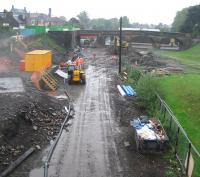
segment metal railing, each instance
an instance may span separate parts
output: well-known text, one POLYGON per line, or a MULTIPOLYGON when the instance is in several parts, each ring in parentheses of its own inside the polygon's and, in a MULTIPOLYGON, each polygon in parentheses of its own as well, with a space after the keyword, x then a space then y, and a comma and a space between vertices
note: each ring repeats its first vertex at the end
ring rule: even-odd
POLYGON ((186 175, 190 177, 200 177, 200 154, 188 137, 187 133, 185 131, 180 124, 170 108, 169 107, 164 100, 163 101, 159 95, 157 95, 158 101, 157 103, 158 117, 163 125, 168 135, 171 144, 174 150, 175 155, 180 164, 182 168, 182 172, 186 175))

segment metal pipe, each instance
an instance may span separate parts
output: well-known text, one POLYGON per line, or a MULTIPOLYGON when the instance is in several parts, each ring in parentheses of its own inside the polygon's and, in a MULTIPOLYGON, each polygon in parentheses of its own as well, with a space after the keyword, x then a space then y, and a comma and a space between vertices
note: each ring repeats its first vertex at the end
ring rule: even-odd
POLYGON ((122 17, 120 17, 120 38, 119 51, 119 73, 121 73, 121 58, 122 44, 122 17))
MULTIPOLYGON (((44 177, 48 177, 48 173, 49 163, 50 161, 56 146, 61 136, 63 130, 66 123, 69 119, 70 114, 71 110, 71 107, 69 103, 68 109, 66 106, 65 109, 67 113, 67 115, 64 121, 65 122, 63 122, 58 135, 56 138, 55 142, 54 142, 49 151, 46 159, 44 165, 44 177)), ((65 92, 68 97, 70 96, 66 93, 68 92, 65 92)))

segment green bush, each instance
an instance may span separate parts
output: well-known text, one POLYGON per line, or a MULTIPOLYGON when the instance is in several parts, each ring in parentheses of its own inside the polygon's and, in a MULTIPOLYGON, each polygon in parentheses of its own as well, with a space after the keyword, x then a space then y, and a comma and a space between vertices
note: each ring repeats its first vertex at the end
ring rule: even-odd
POLYGON ((135 68, 131 70, 129 77, 131 78, 137 83, 141 76, 142 75, 141 70, 140 70, 136 68, 135 68))
POLYGON ((128 80, 126 82, 134 86, 135 86, 142 75, 142 72, 140 68, 135 68, 137 67, 134 68, 129 65, 126 65, 125 70, 126 73, 127 71, 128 75, 128 80))
POLYGON ((146 74, 141 77, 140 78, 138 81, 136 85, 136 90, 137 94, 138 102, 141 107, 145 107, 149 112, 152 116, 153 115, 155 111, 156 102, 157 96, 156 98, 156 93, 158 89, 158 85, 156 81, 156 78, 152 77, 150 74, 146 74))

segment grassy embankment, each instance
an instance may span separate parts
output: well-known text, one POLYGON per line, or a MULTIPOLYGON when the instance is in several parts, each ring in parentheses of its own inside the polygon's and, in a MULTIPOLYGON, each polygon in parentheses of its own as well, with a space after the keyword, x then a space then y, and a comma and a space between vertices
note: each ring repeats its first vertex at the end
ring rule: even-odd
POLYGON ((181 62, 180 63, 191 66, 195 68, 196 68, 200 69, 200 44, 198 44, 193 47, 184 51, 157 51, 156 53, 160 55, 172 58, 177 60, 181 62))
MULTIPOLYGON (((171 108, 179 121, 183 127, 186 131, 193 143, 197 148, 200 151, 200 122, 200 75, 196 73, 191 73, 189 74, 183 74, 175 75, 164 77, 160 79, 160 89, 167 103, 171 108)), ((163 51, 159 52, 159 54, 177 59, 183 64, 195 67, 196 68, 200 68, 200 44, 199 44, 187 50, 178 52, 167 51, 163 51)))
POLYGON ((55 41, 46 35, 42 35, 40 36, 35 40, 27 45, 30 45, 32 48, 37 49, 48 49, 53 50, 60 53, 64 53, 65 51, 65 49, 57 44, 55 41))
POLYGON ((184 75, 177 75, 167 76, 160 79, 160 89, 162 93, 164 96, 164 98, 167 103, 171 108, 179 121, 183 127, 186 131, 193 143, 197 148, 199 151, 200 149, 200 140, 199 142, 200 136, 200 103, 200 75, 198 74, 186 74, 184 75))

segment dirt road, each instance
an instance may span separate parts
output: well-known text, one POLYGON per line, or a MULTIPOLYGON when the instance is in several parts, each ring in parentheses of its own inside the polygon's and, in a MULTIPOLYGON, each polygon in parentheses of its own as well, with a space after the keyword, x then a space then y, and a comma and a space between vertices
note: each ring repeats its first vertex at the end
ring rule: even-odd
POLYGON ((77 97, 76 92, 78 93, 81 92, 80 95, 74 103, 75 113, 75 117, 73 121, 72 125, 67 136, 69 138, 62 138, 60 142, 63 145, 56 149, 63 153, 54 152, 59 155, 54 155, 54 161, 58 161, 62 163, 57 163, 57 167, 52 165, 55 170, 50 170, 51 176, 56 176, 65 177, 66 175, 70 177, 107 177, 116 176, 120 170, 120 166, 118 157, 113 136, 113 118, 111 112, 109 92, 107 83, 109 79, 105 72, 105 68, 99 69, 94 66, 89 65, 87 72, 87 84, 84 86, 77 85, 68 87, 70 92, 70 89, 73 97, 77 97))

